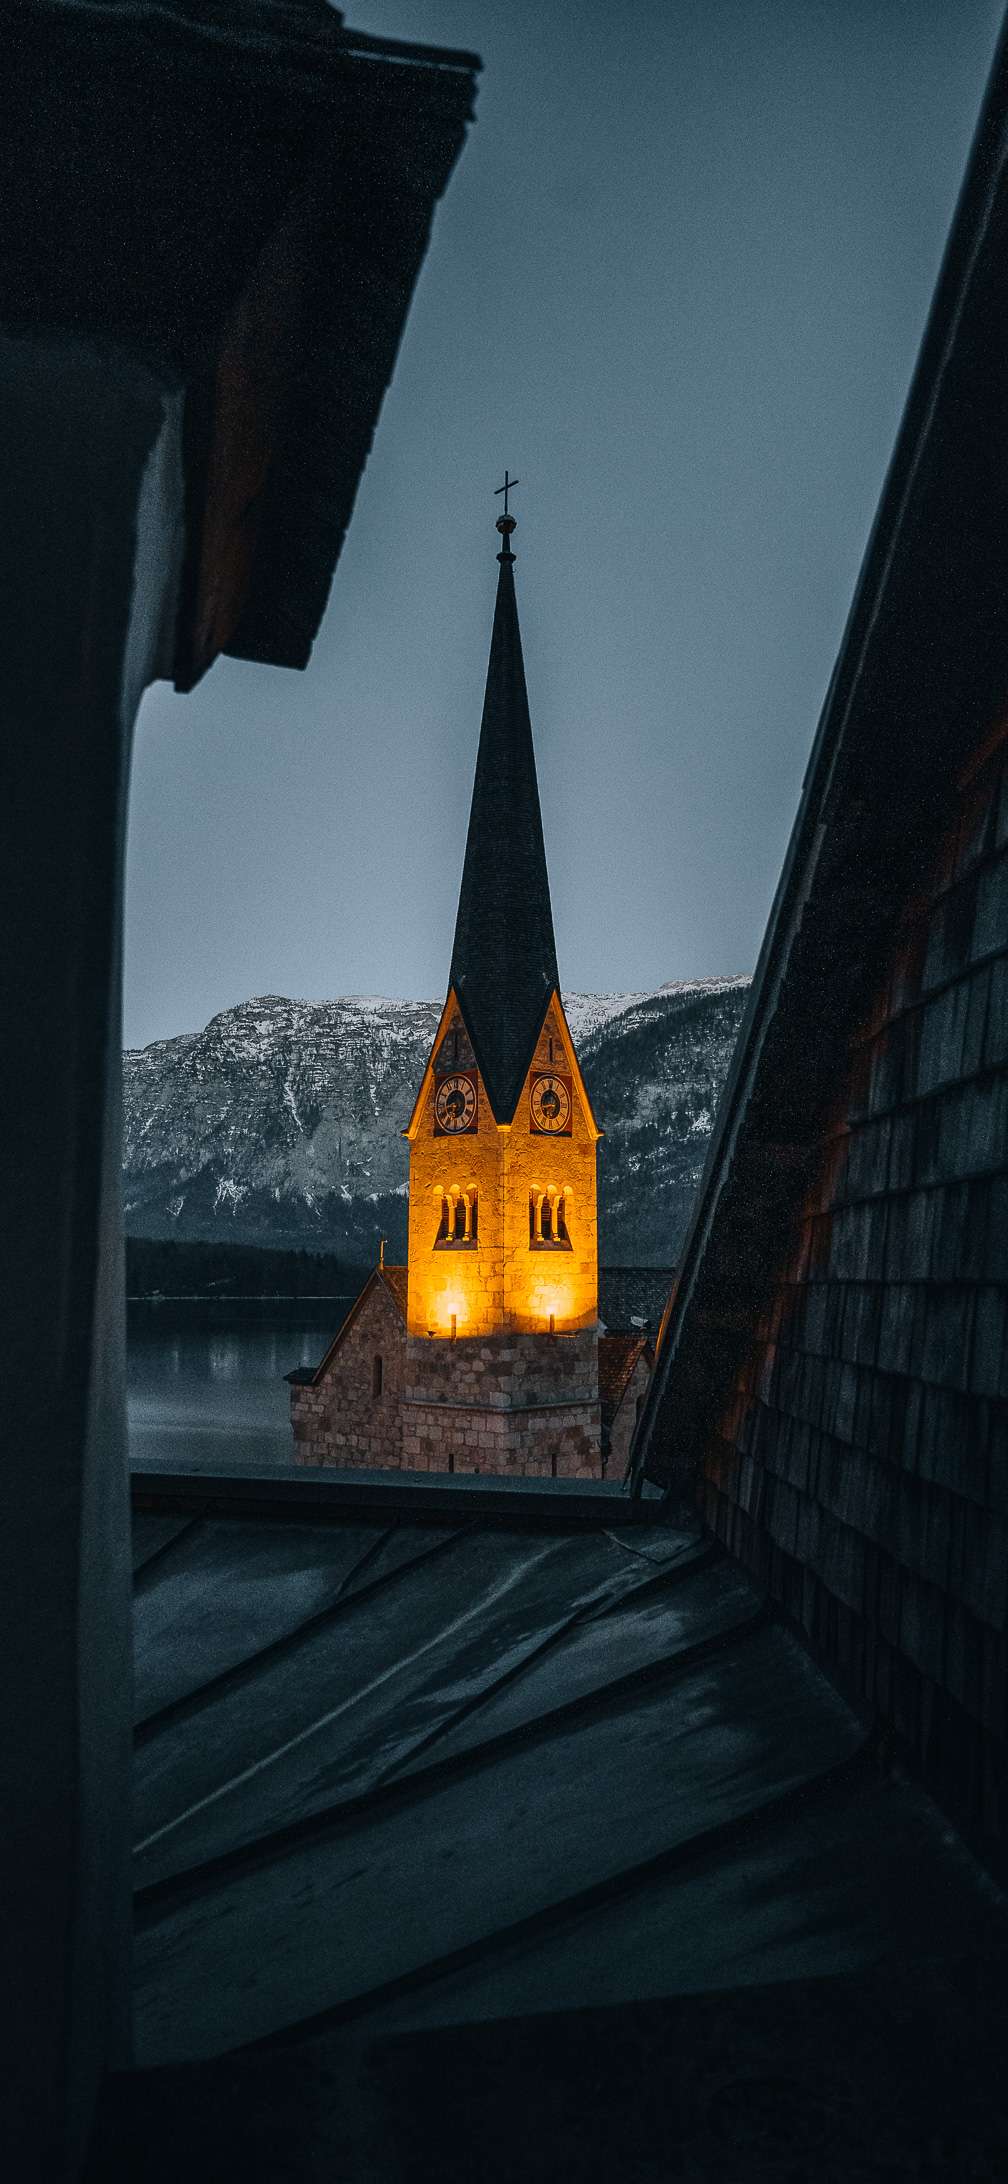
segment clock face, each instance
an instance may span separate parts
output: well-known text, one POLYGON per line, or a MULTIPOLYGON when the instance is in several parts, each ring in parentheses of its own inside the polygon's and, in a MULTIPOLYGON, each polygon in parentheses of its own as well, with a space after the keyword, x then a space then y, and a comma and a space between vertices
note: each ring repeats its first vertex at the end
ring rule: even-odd
POLYGON ((537 1075, 531 1084, 530 1099, 532 1127, 537 1132, 548 1134, 561 1134, 569 1131, 571 1118, 571 1095, 569 1085, 564 1077, 551 1072, 537 1075))
POLYGON ((476 1125, 477 1107, 476 1085, 472 1076, 456 1071, 443 1079, 438 1086, 435 1099, 435 1122, 437 1131, 451 1134, 475 1130, 476 1125))

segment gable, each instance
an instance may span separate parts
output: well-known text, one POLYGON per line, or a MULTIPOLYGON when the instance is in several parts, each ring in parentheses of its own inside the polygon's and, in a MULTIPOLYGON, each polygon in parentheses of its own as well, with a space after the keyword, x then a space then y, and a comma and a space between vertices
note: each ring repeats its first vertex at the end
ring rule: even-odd
POLYGON ((407 1284, 407 1268, 398 1266, 374 1269, 331 1342, 312 1378, 311 1385, 318 1386, 327 1378, 351 1329, 374 1323, 375 1332, 387 1340, 405 1339, 407 1284))
POLYGON ((544 1016, 525 1074, 520 1099, 528 1099, 533 1078, 537 1075, 555 1069, 562 1078, 569 1082, 572 1101, 580 1111, 581 1119, 595 1143, 604 1135, 597 1123, 558 991, 554 990, 544 1016))
POLYGON ((461 1047, 457 1048, 458 1058, 455 1066, 462 1068, 475 1066, 475 1057, 456 994, 450 987, 441 1013, 423 1076, 409 1121, 402 1134, 410 1142, 415 1140, 424 1114, 437 1069, 447 1042, 463 1033, 467 1043, 467 1058, 463 1059, 461 1047))
POLYGON ((641 1361, 651 1370, 652 1354, 646 1335, 620 1335, 606 1334, 599 1338, 599 1394, 604 1416, 611 1422, 625 1397, 641 1361))
POLYGON ((404 1266, 386 1266, 381 1270, 386 1285, 404 1323, 406 1318, 408 1287, 408 1269, 404 1266))
POLYGON ((510 1125, 528 1091, 533 1069, 550 1066, 549 1039, 554 1039, 553 1064, 571 1079, 572 1097, 577 1101, 586 1127, 595 1142, 604 1135, 595 1118, 558 989, 553 990, 541 1019, 509 1112, 499 1112, 493 1102, 462 998, 450 987, 439 1021, 417 1097, 403 1136, 412 1143, 417 1137, 435 1078, 442 1066, 474 1071, 478 1079, 481 1099, 498 1125, 510 1125))

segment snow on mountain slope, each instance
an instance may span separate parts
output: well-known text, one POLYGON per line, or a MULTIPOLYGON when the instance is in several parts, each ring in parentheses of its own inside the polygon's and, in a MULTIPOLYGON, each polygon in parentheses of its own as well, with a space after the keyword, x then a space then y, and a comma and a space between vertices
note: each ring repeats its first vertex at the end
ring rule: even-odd
POLYGON ((579 1051, 587 1038, 630 1008, 648 998, 645 992, 635 992, 604 995, 572 992, 563 995, 563 1004, 568 1023, 575 1045, 579 1051))
MULTIPOLYGON (((405 1253, 407 1157, 402 1139, 439 1017, 440 1004, 356 996, 313 1004, 272 995, 249 1000, 214 1017, 204 1029, 125 1054, 124 1206, 128 1232, 324 1248, 369 1260, 383 1232, 392 1258, 405 1253)), ((564 996, 568 1020, 606 1138, 601 1149, 602 1256, 612 1263, 669 1264, 675 1257, 744 1002, 747 980, 671 984, 651 993, 564 996)))
POLYGON ((748 978, 672 983, 638 999, 586 1037, 579 1050, 581 1064, 605 1136, 599 1154, 600 1255, 604 1263, 668 1266, 676 1261, 707 1150, 721 1088, 728 1071, 749 988, 748 978))

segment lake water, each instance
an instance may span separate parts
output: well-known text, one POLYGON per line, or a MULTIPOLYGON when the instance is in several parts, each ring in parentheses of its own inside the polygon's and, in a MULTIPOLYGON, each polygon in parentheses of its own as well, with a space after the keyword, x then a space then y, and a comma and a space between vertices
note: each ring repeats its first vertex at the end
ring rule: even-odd
POLYGON ((173 1463, 187 1469, 239 1471, 290 1462, 292 1450, 288 1389, 283 1376, 298 1365, 318 1363, 352 1300, 348 1298, 300 1304, 295 1300, 273 1307, 250 1301, 247 1307, 200 1302, 130 1305, 126 1368, 130 1457, 173 1463))
MULTIPOLYGON (((127 1396, 130 1458, 191 1471, 243 1473, 292 1464, 289 1392, 284 1375, 300 1364, 318 1364, 354 1299, 350 1296, 304 1303, 250 1300, 243 1312, 238 1303, 175 1300, 129 1304, 127 1328, 127 1396)), ((488 1476, 463 1482, 476 1492, 507 1484, 517 1489, 576 1495, 584 1490, 583 1480, 499 1480, 488 1476)), ((597 1481, 592 1491, 618 1495, 619 1483, 597 1481)))

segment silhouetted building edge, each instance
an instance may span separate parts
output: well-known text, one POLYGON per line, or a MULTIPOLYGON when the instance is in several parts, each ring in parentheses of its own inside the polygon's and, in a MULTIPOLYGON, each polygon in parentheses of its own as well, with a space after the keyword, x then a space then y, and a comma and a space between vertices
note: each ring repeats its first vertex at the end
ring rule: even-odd
POLYGON ((1008 65, 1001 41, 889 475, 805 779, 804 792, 710 1148, 632 1457, 634 1470, 692 1501, 949 1798, 991 1833, 1004 1830, 1006 1572, 1005 1191, 1008 896, 1005 764, 1008 683, 1005 417, 1008 410, 1008 65))
POLYGON ((5 887, 2 1302, 8 1447, 2 1555, 5 1750, 17 1777, 2 1800, 7 1944, 17 1975, 5 2051, 3 2139, 9 2174, 69 2179, 79 2173, 101 2074, 128 2059, 130 2034, 130 1589, 124 1396, 121 1186, 121 991, 123 864, 131 735, 143 688, 161 676, 189 689, 220 652, 303 667, 316 632, 440 194, 465 136, 475 62, 350 35, 322 0, 257 5, 35 0, 0 10, 8 35, 0 94, 0 439, 0 572, 5 783, 0 832, 5 887))

